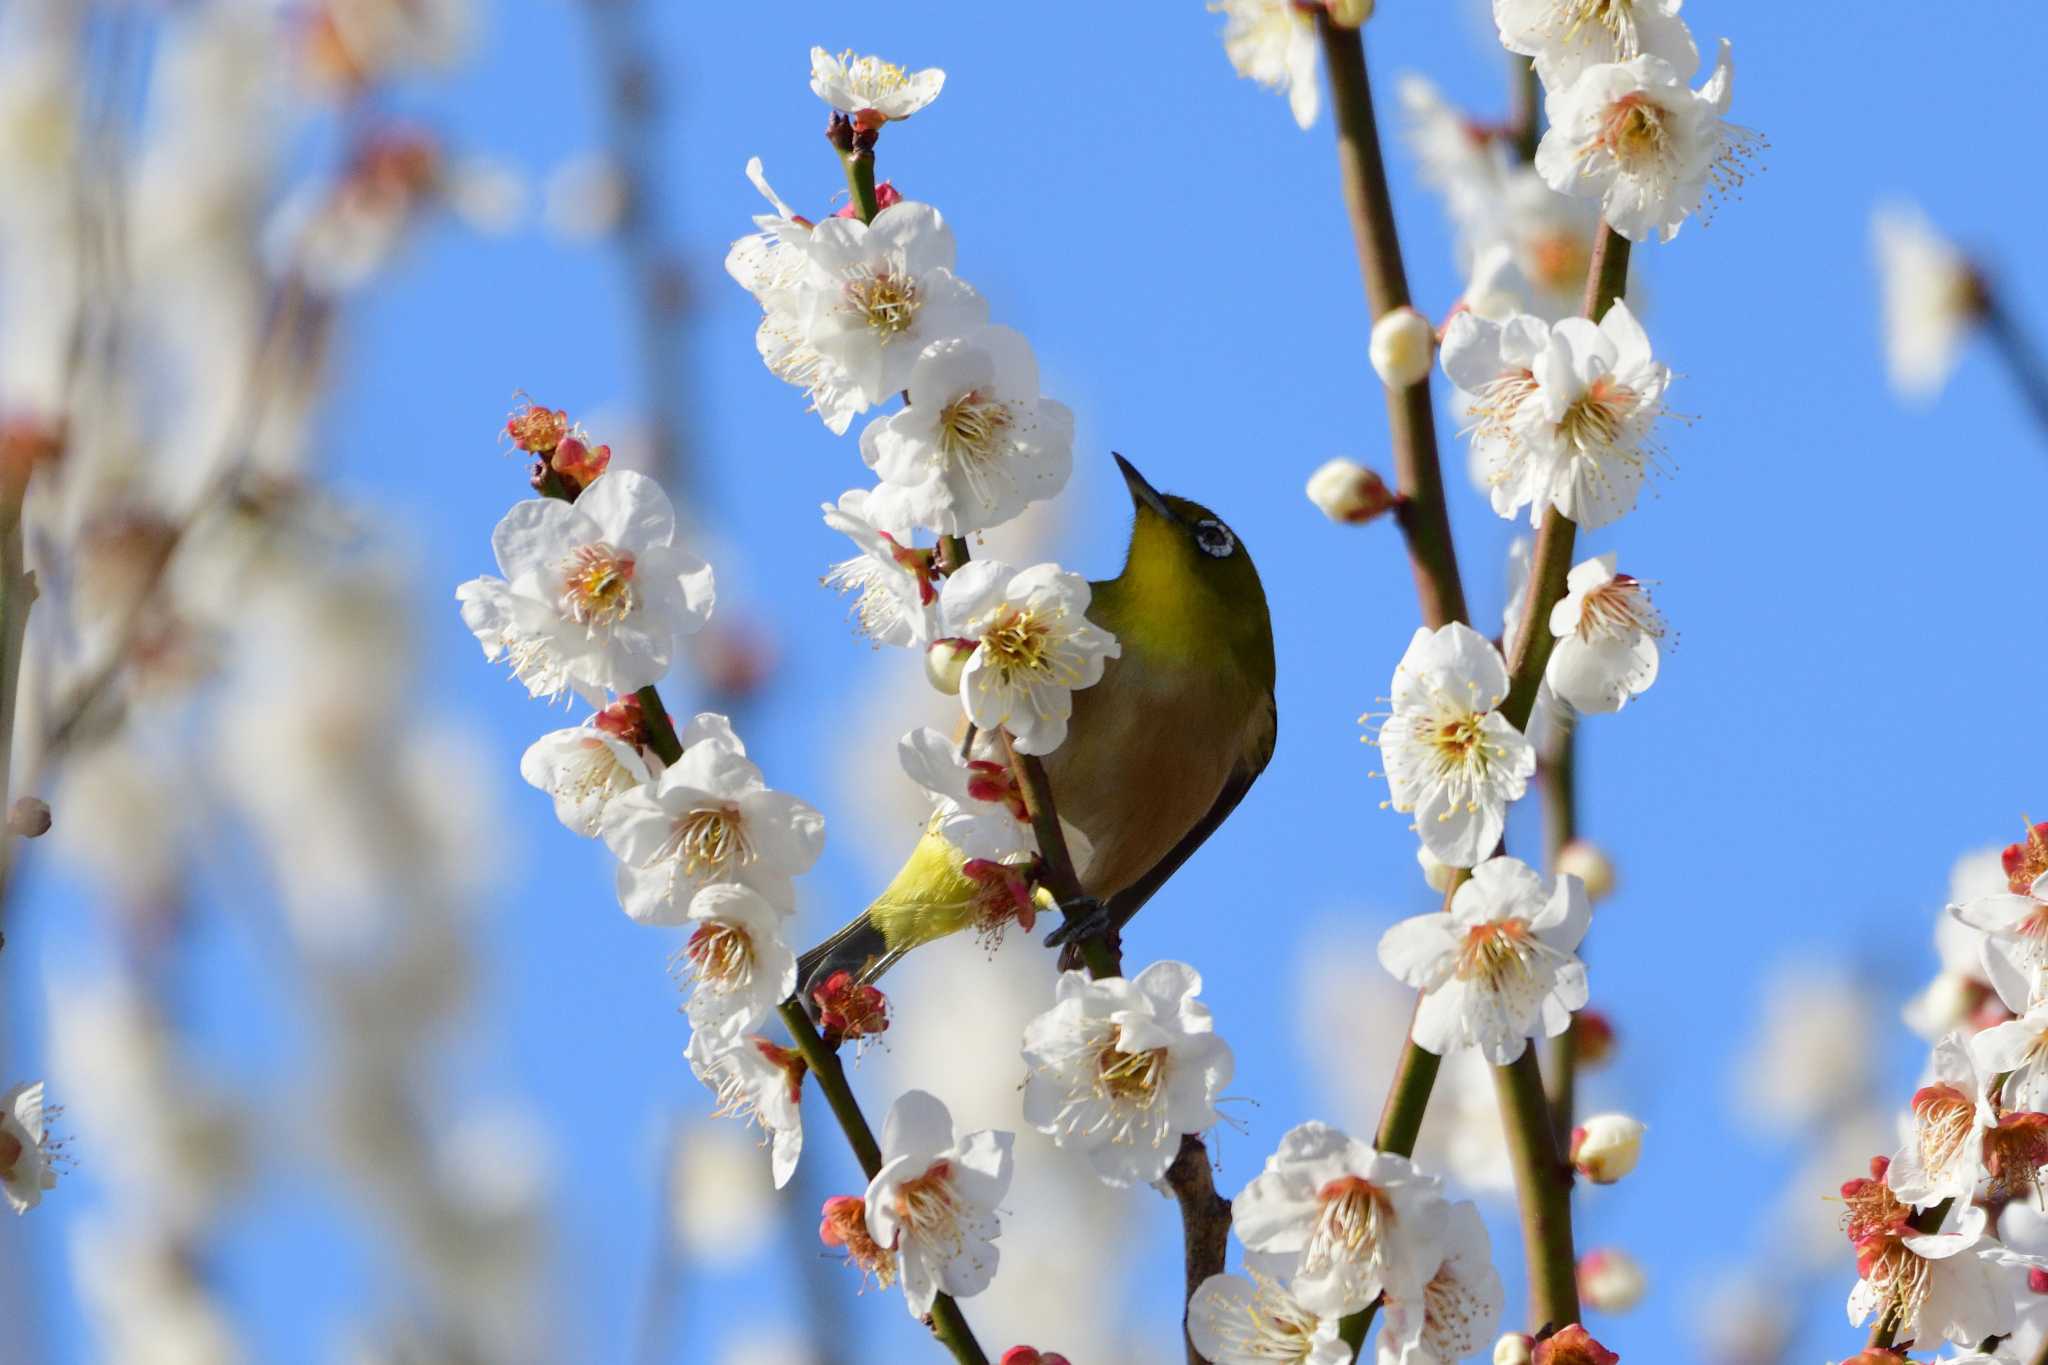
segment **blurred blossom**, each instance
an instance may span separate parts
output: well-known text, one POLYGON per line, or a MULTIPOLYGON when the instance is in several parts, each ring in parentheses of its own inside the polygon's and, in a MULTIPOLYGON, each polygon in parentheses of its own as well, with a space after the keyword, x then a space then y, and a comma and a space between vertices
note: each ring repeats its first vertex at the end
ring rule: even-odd
POLYGON ((1875 1056, 1872 1040, 1883 1035, 1867 987, 1842 970, 1824 961, 1781 962, 1765 977, 1759 1018, 1746 1047, 1732 1063, 1731 1080, 1738 1112, 1759 1132, 1795 1134, 1836 1114, 1875 1102, 1875 1056))
POLYGON ((158 909, 177 899, 184 845, 190 833, 191 807, 177 798, 173 771, 159 758, 124 739, 98 745, 72 758, 50 803, 61 814, 47 839, 59 856, 118 908, 158 909), (107 849, 120 849, 119 858, 106 857, 107 849))
POLYGON ((1872 237, 1878 270, 1887 374, 1897 396, 1920 405, 1930 404, 1951 377, 1971 330, 1983 319, 1989 302, 1981 278, 1960 250, 1936 230, 1919 207, 1905 203, 1881 204, 1872 215, 1872 237))
POLYGON ((815 1352, 802 1334, 791 1328, 747 1328, 728 1337, 717 1357, 718 1365, 824 1365, 824 1358, 815 1352))
POLYGON ((49 983, 48 1001, 53 1067, 66 1078, 66 1117, 93 1153, 93 1176, 114 1186, 125 1217, 141 1213, 167 1232, 183 1235, 199 1231, 222 1215, 224 1202, 243 1184, 250 1155, 246 1116, 222 1083, 180 1052, 180 1036, 165 1017, 118 977, 96 980, 59 977, 49 983))
POLYGON ((300 277, 319 294, 337 294, 360 288, 391 262, 425 211, 445 189, 444 152, 436 139, 422 130, 397 125, 373 131, 359 142, 335 178, 302 186, 279 207, 266 232, 267 255, 276 274, 300 277))
POLYGON ((235 1365, 246 1359, 227 1316, 209 1294, 200 1269, 176 1242, 148 1224, 124 1225, 102 1219, 80 1219, 71 1238, 72 1272, 104 1359, 128 1365, 235 1365))
POLYGON ((482 234, 496 236, 508 234, 521 227, 527 214, 530 188, 524 176, 509 165, 482 157, 471 157, 458 162, 451 168, 446 189, 450 207, 464 224, 482 234))
POLYGON ((559 163, 546 177, 542 191, 542 220, 549 231, 564 242, 591 242, 616 232, 629 205, 630 185, 622 167, 607 154, 592 152, 559 163))
POLYGON ((680 1128, 673 1144, 669 1180, 674 1237, 685 1255, 695 1264, 711 1268, 725 1268, 744 1263, 760 1253, 777 1233, 778 1217, 771 1180, 757 1143, 735 1125, 694 1123, 680 1128))
POLYGON ((1778 1365, 1785 1359, 1801 1307, 1794 1289, 1783 1280, 1755 1270, 1730 1271, 1706 1285, 1704 1293, 1691 1304, 1691 1315, 1703 1359, 1710 1365, 1778 1365))
POLYGON ((317 0, 302 14, 304 53, 313 75, 348 92, 387 78, 449 65, 463 55, 473 24, 470 0, 317 0))

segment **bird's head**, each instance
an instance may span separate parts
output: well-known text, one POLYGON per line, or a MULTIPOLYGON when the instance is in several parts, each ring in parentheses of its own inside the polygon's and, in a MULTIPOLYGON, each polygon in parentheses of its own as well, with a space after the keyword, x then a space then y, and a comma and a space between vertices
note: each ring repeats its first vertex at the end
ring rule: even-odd
POLYGON ((1270 676, 1273 665, 1270 620, 1263 586, 1249 554, 1224 520, 1198 502, 1157 491, 1121 454, 1114 456, 1134 502, 1135 516, 1125 566, 1116 583, 1120 600, 1116 633, 1159 655, 1194 657, 1227 647, 1251 669, 1270 676))

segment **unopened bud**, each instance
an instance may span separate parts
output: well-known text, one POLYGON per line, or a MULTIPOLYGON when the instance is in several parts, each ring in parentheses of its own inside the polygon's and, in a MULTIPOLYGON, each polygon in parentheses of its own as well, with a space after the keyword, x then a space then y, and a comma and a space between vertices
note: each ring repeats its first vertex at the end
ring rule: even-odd
POLYGON ((2048 1270, 2040 1267, 2031 1267, 2028 1272, 2027 1283, 2030 1292, 2037 1295, 2048 1295, 2048 1270))
POLYGON ((590 445, 580 431, 572 431, 561 438, 548 457, 548 463, 572 494, 578 493, 605 472, 611 457, 609 445, 590 445))
POLYGON ((1531 1365, 1535 1346, 1534 1338, 1526 1334, 1510 1332, 1502 1335, 1496 1342, 1492 1356, 1493 1365, 1531 1365))
POLYGON ((1570 1151, 1571 1162, 1581 1175, 1596 1184, 1612 1184, 1627 1176, 1636 1166, 1640 1156, 1645 1126, 1635 1118, 1620 1114, 1602 1114, 1590 1117, 1573 1130, 1570 1151))
POLYGON ((1416 856, 1427 885, 1435 892, 1443 894, 1448 891, 1452 879, 1458 870, 1436 858, 1426 847, 1418 846, 1416 856))
POLYGON ((1533 1357, 1534 1365, 1618 1365, 1620 1357, 1590 1336, 1582 1325, 1571 1324, 1537 1345, 1533 1357))
POLYGON ((947 695, 958 695, 965 666, 978 647, 979 641, 956 637, 934 640, 925 652, 925 664, 927 677, 936 690, 947 695))
POLYGON ((1328 0, 1327 8, 1333 23, 1341 27, 1358 28, 1371 18, 1375 9, 1375 0, 1328 0))
POLYGON ((1430 321, 1412 308, 1404 306, 1388 312, 1375 323, 1370 337, 1369 355, 1374 370, 1389 389, 1404 389, 1422 381, 1429 373, 1434 359, 1435 331, 1430 321))
POLYGON ((1326 462, 1312 474, 1306 485, 1307 497, 1331 520, 1345 524, 1365 524, 1394 507, 1398 500, 1377 473, 1348 459, 1339 457, 1326 462))
POLYGON ((827 139, 834 149, 843 155, 851 153, 854 146, 854 130, 852 121, 849 116, 842 112, 834 112, 829 119, 826 133, 827 139))
POLYGON ((1580 1296, 1587 1306, 1604 1313, 1621 1314, 1631 1311, 1641 1302, 1647 1290, 1647 1280, 1642 1266, 1624 1250, 1600 1249, 1588 1253, 1578 1261, 1577 1279, 1580 1296))
POLYGON ((1610 1058, 1616 1044, 1616 1035, 1612 1024, 1602 1012, 1589 1009, 1583 1009, 1573 1016, 1571 1031, 1574 1060, 1581 1069, 1592 1070, 1604 1065, 1610 1058))
POLYGON ((1065 1356, 1054 1352, 1042 1352, 1027 1345, 1019 1345, 1009 1349, 1002 1355, 999 1365, 1071 1365, 1065 1356))
POLYGON ((52 823, 51 811, 47 803, 39 798, 25 795, 14 802, 7 816, 7 825, 9 833, 24 838, 36 838, 48 832, 52 823))
MULTIPOLYGON (((876 203, 878 212, 901 202, 903 197, 891 181, 882 181, 876 187, 876 203)), ((856 218, 860 215, 858 205, 850 201, 836 210, 832 216, 838 218, 856 218)))
POLYGON ((1610 896, 1615 889, 1617 878, 1612 862, 1598 846, 1586 840, 1574 839, 1560 848, 1556 861, 1556 872, 1576 877, 1584 884, 1589 900, 1596 904, 1610 896))

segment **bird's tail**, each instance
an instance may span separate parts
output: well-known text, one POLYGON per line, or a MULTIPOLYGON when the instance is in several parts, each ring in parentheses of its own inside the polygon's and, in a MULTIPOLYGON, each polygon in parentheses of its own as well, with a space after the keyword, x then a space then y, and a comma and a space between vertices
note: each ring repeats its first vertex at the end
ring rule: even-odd
POLYGON ((847 970, 864 985, 873 982, 905 955, 905 949, 890 949, 884 932, 875 924, 871 911, 864 911, 849 923, 800 956, 798 964, 798 997, 809 1010, 812 984, 827 980, 835 971, 847 970))

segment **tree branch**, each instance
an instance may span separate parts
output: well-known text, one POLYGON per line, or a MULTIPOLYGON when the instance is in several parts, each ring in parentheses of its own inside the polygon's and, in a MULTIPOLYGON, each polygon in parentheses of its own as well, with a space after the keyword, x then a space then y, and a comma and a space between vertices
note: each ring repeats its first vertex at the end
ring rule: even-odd
POLYGON ((1493 1069, 1510 1158, 1515 1170, 1530 1288, 1532 1328, 1561 1327, 1580 1320, 1570 1199, 1573 1175, 1554 1139, 1537 1056, 1532 1043, 1515 1063, 1493 1069))
POLYGON ((1232 1217, 1231 1203, 1216 1193, 1207 1149, 1200 1135, 1188 1134, 1182 1136, 1180 1149, 1165 1178, 1179 1205, 1184 1231, 1184 1258, 1183 1335, 1188 1365, 1208 1365, 1187 1333, 1187 1305, 1203 1281, 1224 1271, 1232 1217))
MULTIPOLYGON (((1316 13, 1336 113, 1339 170, 1373 321, 1411 303, 1376 124, 1360 29, 1338 25, 1320 7, 1316 13)), ((1397 516, 1406 539, 1424 623, 1432 628, 1469 619, 1446 508, 1435 428, 1430 371, 1414 384, 1388 393, 1388 411, 1397 487, 1402 499, 1397 516)))

